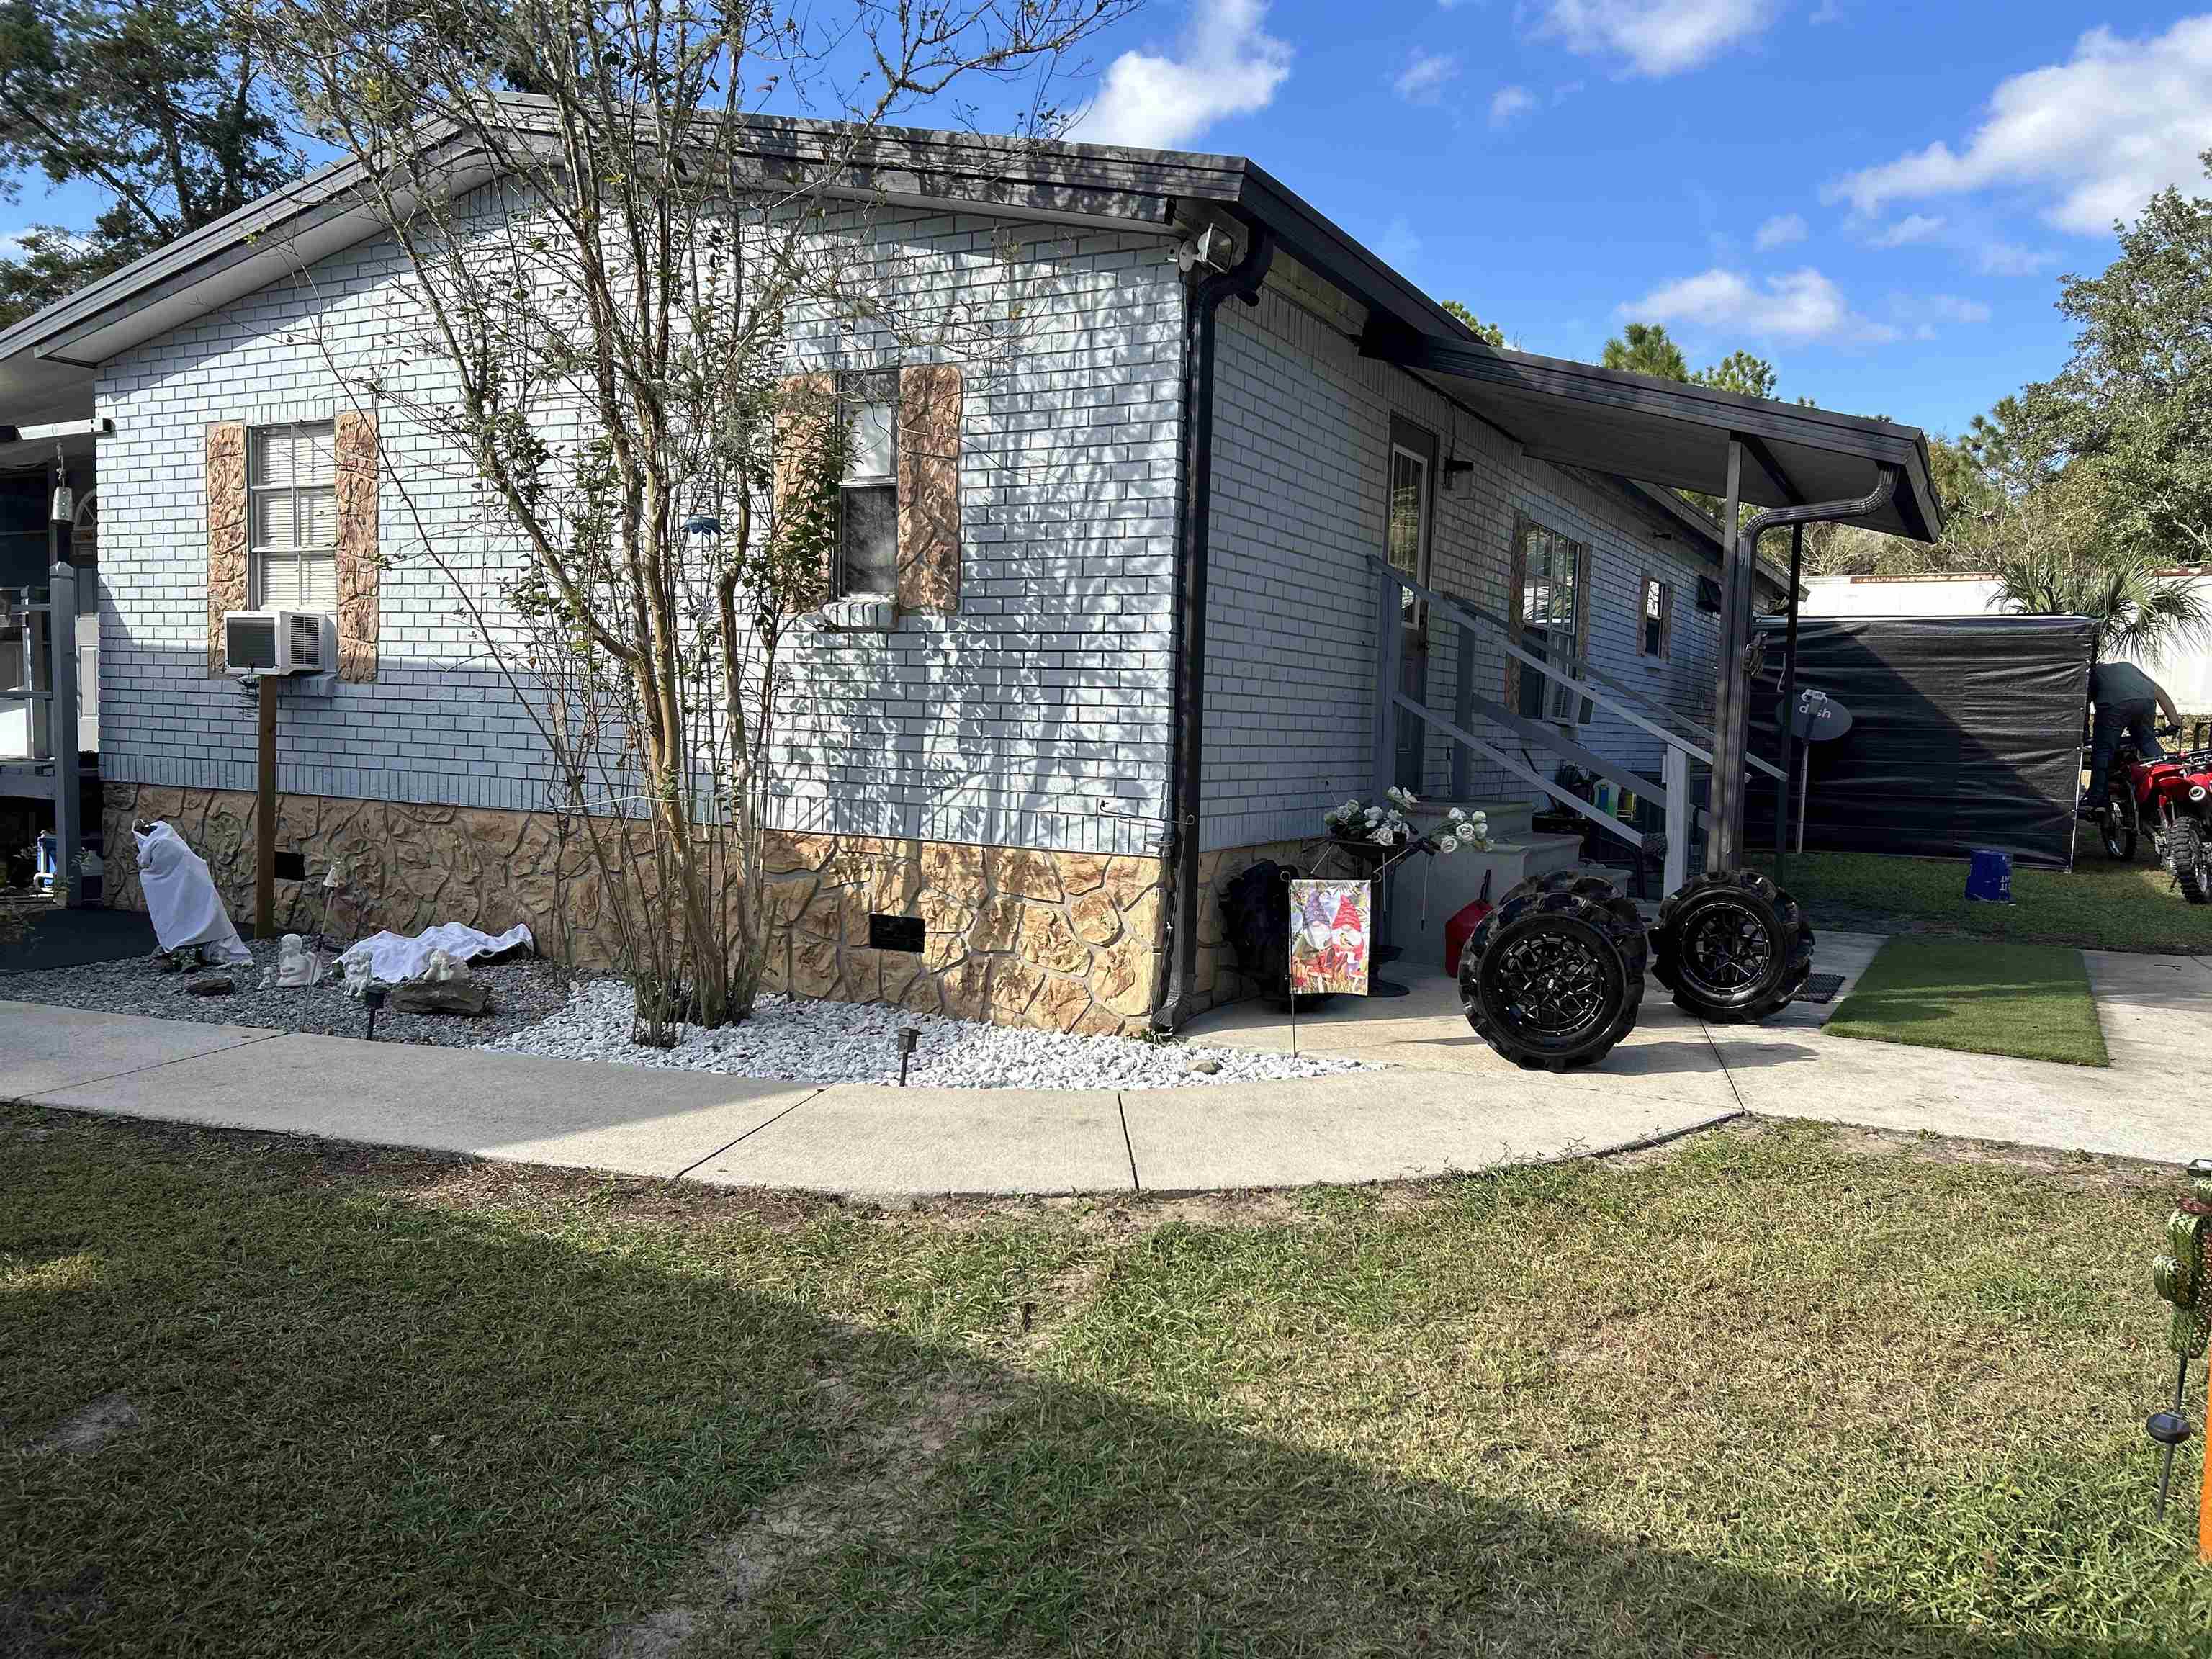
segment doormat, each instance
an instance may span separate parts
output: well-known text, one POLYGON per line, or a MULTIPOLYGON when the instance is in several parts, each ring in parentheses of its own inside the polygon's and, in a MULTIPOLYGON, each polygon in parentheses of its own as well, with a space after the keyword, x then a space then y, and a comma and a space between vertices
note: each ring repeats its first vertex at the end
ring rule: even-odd
POLYGON ((1809 975, 1805 984, 1793 998, 1792 1001, 1825 1006, 1832 1001, 1843 984, 1844 975, 1831 973, 1815 973, 1809 975))

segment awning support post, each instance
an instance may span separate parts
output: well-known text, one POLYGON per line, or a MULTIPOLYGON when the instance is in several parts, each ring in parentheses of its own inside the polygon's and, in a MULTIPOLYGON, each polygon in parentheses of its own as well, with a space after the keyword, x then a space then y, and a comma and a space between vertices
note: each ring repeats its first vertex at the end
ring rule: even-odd
POLYGON ((1725 529, 1729 569, 1741 577, 1741 605, 1724 604, 1717 683, 1717 732, 1711 810, 1705 866, 1708 872, 1732 870, 1740 863, 1745 794, 1745 742, 1749 690, 1747 671, 1751 616, 1749 574, 1755 563, 1759 538, 1772 527, 1863 519, 1879 512, 1894 496, 1903 470, 1893 464, 1881 463, 1875 487, 1865 497, 1769 509, 1753 517, 1738 530, 1733 527, 1740 471, 1733 440, 1729 469, 1730 521, 1725 529))
POLYGON ((1784 665, 1778 721, 1782 777, 1777 783, 1777 829, 1776 850, 1778 857, 1787 853, 1790 842, 1790 813, 1789 778, 1796 748, 1794 724, 1804 526, 1793 524, 1784 665))
POLYGON ((1738 579, 1748 562, 1739 524, 1743 446, 1740 438, 1732 434, 1728 441, 1723 529, 1722 606, 1716 677, 1714 765, 1711 783, 1711 821, 1705 846, 1705 869, 1709 873, 1733 869, 1736 864, 1742 814, 1742 726, 1738 716, 1742 698, 1741 670, 1749 630, 1747 608, 1738 596, 1748 593, 1749 583, 1738 579))

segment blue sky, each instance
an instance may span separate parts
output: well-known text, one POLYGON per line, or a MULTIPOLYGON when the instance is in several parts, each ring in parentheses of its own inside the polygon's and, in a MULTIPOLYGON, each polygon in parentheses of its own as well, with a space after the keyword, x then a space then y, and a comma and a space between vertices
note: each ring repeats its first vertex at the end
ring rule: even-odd
MULTIPOLYGON (((1743 345, 1777 364, 1782 393, 1954 433, 1999 397, 2059 367, 2069 332, 2052 307, 2060 272, 2099 270, 2115 254, 2109 226, 2166 183, 2201 184, 2197 152, 2212 146, 2212 11, 2036 0, 1879 4, 1870 0, 1151 0, 1092 48, 1090 76, 1061 89, 1091 104, 1077 137, 1249 154, 1440 298, 1458 297, 1528 350, 1589 359, 1630 318, 1666 322, 1696 367, 1743 345)), ((81 188, 50 196, 33 179, 0 214, 0 237, 32 222, 88 222, 100 199, 81 188)))
POLYGON ((1459 298, 1528 350, 1589 359, 1627 319, 1665 321, 1696 367, 1745 345, 1776 363, 1783 394, 1953 432, 1999 397, 2059 367, 2071 334, 2052 306, 2062 271, 2100 270, 2117 253, 2109 226, 2169 182, 2212 195, 2195 156, 2212 145, 2212 16, 2151 6, 2027 0, 1881 4, 1856 0, 1157 0, 1096 51, 1097 102, 1079 134, 1249 155, 1437 295, 1459 298))

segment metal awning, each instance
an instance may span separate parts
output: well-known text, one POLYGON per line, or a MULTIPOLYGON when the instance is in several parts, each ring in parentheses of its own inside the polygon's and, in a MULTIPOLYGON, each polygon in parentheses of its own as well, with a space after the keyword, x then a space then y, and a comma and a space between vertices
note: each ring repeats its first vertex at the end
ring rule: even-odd
POLYGON ((1370 328, 1366 353, 1429 377, 1521 445, 1532 458, 1723 497, 1727 494, 1729 441, 1744 445, 1741 499, 1759 507, 1789 507, 1864 495, 1884 464, 1900 468, 1900 484, 1890 503, 1859 521, 1869 528, 1929 543, 1941 536, 1943 516, 1932 486, 1926 439, 1918 429, 1875 420, 1421 333, 1370 328))

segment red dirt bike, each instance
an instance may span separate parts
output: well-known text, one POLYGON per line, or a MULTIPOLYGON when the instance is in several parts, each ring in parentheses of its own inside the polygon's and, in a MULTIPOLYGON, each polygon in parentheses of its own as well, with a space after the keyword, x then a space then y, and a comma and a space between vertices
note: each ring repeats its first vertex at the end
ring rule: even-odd
MULTIPOLYGON (((2132 745, 2124 742, 2115 757, 2108 781, 2107 811, 2100 826, 2100 838, 2107 855, 2120 862, 2131 862, 2145 834, 2162 867, 2170 872, 2189 903, 2212 903, 2212 749, 2206 746, 2208 724, 2198 722, 2189 750, 2147 762, 2139 759, 2132 745)), ((2161 727, 2159 735, 2179 738, 2179 728, 2161 727)))

